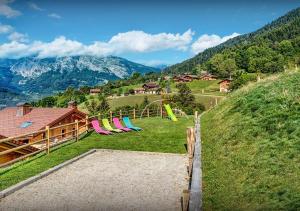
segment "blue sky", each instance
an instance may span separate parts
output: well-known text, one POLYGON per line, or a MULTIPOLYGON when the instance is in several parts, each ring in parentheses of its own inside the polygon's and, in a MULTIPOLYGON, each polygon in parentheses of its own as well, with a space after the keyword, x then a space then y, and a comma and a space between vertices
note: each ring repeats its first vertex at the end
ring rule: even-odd
POLYGON ((30 1, 20 0, 0 0, 0 58, 16 58, 34 55, 42 58, 55 56, 82 55, 90 55, 101 56, 114 55, 123 57, 136 62, 153 65, 162 63, 167 64, 176 63, 191 57, 209 47, 214 46, 235 36, 253 31, 268 23, 292 9, 300 6, 300 2, 295 0, 236 1, 230 0, 226 1, 216 0, 205 1, 188 0, 184 1, 176 0, 171 1, 163 0, 142 1, 132 0, 123 1, 119 0, 96 1, 86 0, 66 1, 34 0, 30 1))

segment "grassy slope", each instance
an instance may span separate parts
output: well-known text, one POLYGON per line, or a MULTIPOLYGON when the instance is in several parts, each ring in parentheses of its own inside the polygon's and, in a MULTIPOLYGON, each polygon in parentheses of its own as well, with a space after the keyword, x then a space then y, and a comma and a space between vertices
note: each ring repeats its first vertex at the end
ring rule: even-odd
POLYGON ((0 170, 0 191, 10 186, 46 170, 63 162, 94 148, 114 149, 123 150, 146 151, 157 152, 180 153, 184 153, 186 152, 184 144, 186 143, 186 126, 193 126, 192 118, 187 119, 182 117, 177 123, 166 119, 156 118, 146 118, 134 121, 134 124, 143 128, 143 131, 118 134, 111 136, 103 136, 93 133, 78 142, 69 144, 52 151, 49 155, 38 155, 26 161, 20 162, 16 164, 9 170, 0 170))
MULTIPOLYGON (((201 103, 208 109, 210 106, 215 104, 215 98, 217 98, 218 102, 222 99, 225 94, 219 92, 219 86, 218 84, 219 80, 213 81, 203 81, 199 80, 201 81, 195 81, 187 83, 187 84, 191 89, 196 98, 197 102, 201 103), (202 88, 204 91, 204 93, 202 93, 202 88)), ((161 99, 161 96, 157 95, 149 94, 150 95, 143 94, 139 94, 141 95, 133 95, 108 99, 109 104, 111 109, 113 110, 118 107, 128 105, 133 106, 137 104, 141 104, 143 101, 145 96, 148 96, 148 98, 150 102, 161 99)), ((127 88, 134 88, 141 87, 141 85, 134 85, 130 86, 124 86, 123 89, 124 90, 127 88)), ((79 107, 81 111, 87 112, 87 111, 83 102, 79 107)), ((175 88, 176 84, 172 82, 171 87, 171 88, 173 92, 177 92, 177 89, 175 88)), ((90 96, 87 96, 88 100, 90 100, 90 96)), ((93 98, 97 100, 97 95, 93 98)))
POLYGON ((203 132, 204 176, 204 205, 206 210, 295 210, 300 208, 300 73, 293 72, 275 76, 254 85, 250 85, 238 91, 220 105, 203 116, 202 127, 203 132))

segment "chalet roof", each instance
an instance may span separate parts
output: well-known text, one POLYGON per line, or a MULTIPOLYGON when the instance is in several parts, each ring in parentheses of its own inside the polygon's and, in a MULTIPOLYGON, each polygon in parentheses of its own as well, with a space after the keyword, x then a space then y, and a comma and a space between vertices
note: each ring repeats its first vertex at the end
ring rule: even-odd
POLYGON ((94 88, 96 89, 90 89, 90 92, 100 92, 102 91, 98 88, 94 88))
POLYGON ((211 74, 204 74, 200 76, 202 77, 200 78, 204 77, 207 77, 216 78, 216 76, 211 74))
POLYGON ((225 79, 217 83, 220 84, 226 82, 231 82, 233 80, 231 79, 225 79))
POLYGON ((81 112, 74 108, 34 108, 27 114, 23 116, 16 116, 18 107, 9 107, 0 111, 0 136, 9 137, 16 136, 33 132, 43 129, 46 125, 50 126, 56 123, 60 120, 69 115, 73 113, 76 113, 84 118, 85 114, 81 112))
POLYGON ((144 87, 151 88, 158 88, 159 86, 159 85, 153 82, 148 82, 150 83, 146 83, 142 86, 144 87))

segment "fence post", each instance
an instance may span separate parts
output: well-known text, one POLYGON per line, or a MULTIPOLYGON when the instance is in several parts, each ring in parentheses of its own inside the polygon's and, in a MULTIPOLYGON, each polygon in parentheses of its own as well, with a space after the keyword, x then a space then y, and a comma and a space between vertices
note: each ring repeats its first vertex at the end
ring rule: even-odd
POLYGON ((136 119, 136 109, 134 107, 133 112, 133 119, 136 119))
POLYGON ((161 104, 160 109, 160 113, 162 119, 163 117, 163 108, 161 104))
POLYGON ((86 128, 86 132, 88 132, 89 126, 89 120, 88 116, 86 116, 85 121, 86 128))
POLYGON ((195 111, 194 118, 194 122, 196 123, 198 116, 198 111, 195 111))
POLYGON ((46 151, 48 155, 50 152, 50 127, 48 126, 46 126, 46 138, 47 136, 46 145, 46 151))
POLYGON ((150 117, 149 108, 147 108, 147 117, 149 118, 150 117))
POLYGON ((78 141, 79 133, 79 123, 77 119, 75 121, 75 128, 76 134, 75 132, 76 136, 76 141, 78 141))
POLYGON ((189 177, 191 177, 193 162, 194 154, 195 138, 195 128, 191 127, 188 127, 187 130, 187 144, 188 158, 189 160, 188 165, 188 169, 189 177))
POLYGON ((218 100, 219 99, 215 98, 215 106, 218 105, 218 100))
POLYGON ((122 110, 120 110, 119 113, 120 119, 122 119, 122 110))
POLYGON ((183 211, 187 211, 188 209, 189 194, 189 190, 183 190, 182 201, 182 209, 183 211))
POLYGON ((112 111, 110 111, 110 122, 112 122, 112 111))

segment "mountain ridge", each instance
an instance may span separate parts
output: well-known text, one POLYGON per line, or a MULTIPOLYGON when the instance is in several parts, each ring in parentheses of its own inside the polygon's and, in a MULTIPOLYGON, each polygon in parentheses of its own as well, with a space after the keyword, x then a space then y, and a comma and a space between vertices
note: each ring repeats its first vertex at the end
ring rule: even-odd
POLYGON ((15 93, 26 96, 30 99, 32 98, 28 96, 35 96, 33 97, 50 95, 64 90, 69 87, 78 88, 82 86, 93 86, 103 84, 110 80, 123 79, 130 76, 135 72, 143 74, 150 72, 159 72, 159 68, 150 67, 130 61, 121 57, 111 56, 105 57, 83 56, 72 56, 70 57, 64 57, 44 58, 40 59, 35 57, 26 57, 18 59, 0 59, 0 88, 6 89, 5 94, 6 96, 11 90, 15 93))

